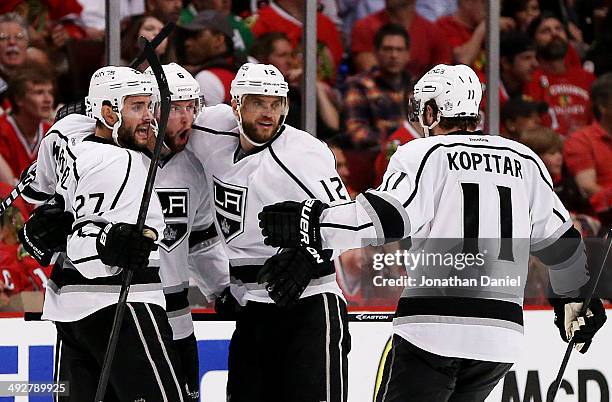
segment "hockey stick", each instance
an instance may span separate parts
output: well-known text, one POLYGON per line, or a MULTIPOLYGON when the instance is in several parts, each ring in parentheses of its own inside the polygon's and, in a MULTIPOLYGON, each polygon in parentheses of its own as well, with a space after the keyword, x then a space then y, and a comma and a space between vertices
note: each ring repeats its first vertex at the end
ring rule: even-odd
POLYGON ((7 197, 0 204, 0 218, 5 212, 22 193, 29 185, 35 178, 36 166, 36 160, 27 168, 28 171, 20 181, 11 191, 7 197))
MULTIPOLYGON (((546 401, 549 402, 553 402, 563 379, 563 376, 575 343, 574 339, 571 339, 568 344, 560 367, 557 376, 549 389, 546 401)), ((608 243, 602 264, 589 292, 588 296, 585 300, 578 316, 584 316, 586 313, 593 297, 598 283, 602 273, 605 268, 608 257, 609 257, 612 246, 612 227, 608 232, 608 243)))
MULTIPOLYGON (((17 199, 35 178, 35 166, 36 160, 27 168, 28 172, 10 192, 9 196, 0 203, 0 217, 3 215, 7 208, 11 206, 13 202, 17 199)), ((57 111, 55 122, 60 120, 67 115, 76 113, 81 114, 85 114, 85 99, 69 103, 65 105, 57 111)), ((162 41, 167 38, 175 27, 175 23, 168 22, 149 44, 153 49, 157 48, 162 41)), ((145 54, 145 49, 128 65, 132 68, 138 68, 147 58, 145 54)))
MULTIPOLYGON (((153 189, 170 109, 170 93, 166 77, 163 71, 162 67, 151 43, 142 38, 145 43, 144 51, 146 59, 149 63, 157 80, 161 99, 161 107, 160 118, 158 124, 158 131, 152 158, 151 158, 144 190, 136 224, 137 233, 142 233, 153 189)), ((133 275, 133 270, 123 270, 123 281, 109 340, 95 397, 95 402, 101 402, 103 401, 117 344, 125 310, 127 303, 127 299, 133 275)))
MULTIPOLYGON (((74 114, 75 113, 84 115, 86 110, 85 99, 81 99, 74 102, 68 103, 60 108, 56 114, 55 123, 70 114, 74 114)), ((157 48, 170 34, 174 29, 176 25, 172 22, 168 22, 162 29, 150 42, 153 49, 157 48)), ((137 69, 147 58, 144 49, 128 66, 132 68, 137 69)))

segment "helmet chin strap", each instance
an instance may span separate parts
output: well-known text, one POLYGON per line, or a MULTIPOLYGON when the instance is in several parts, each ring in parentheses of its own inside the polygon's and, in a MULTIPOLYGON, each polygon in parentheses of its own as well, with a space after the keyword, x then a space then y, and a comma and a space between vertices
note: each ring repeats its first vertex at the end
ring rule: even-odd
POLYGON ((111 134, 112 138, 115 143, 115 144, 120 145, 118 141, 118 130, 122 123, 122 118, 121 113, 117 113, 118 119, 112 126, 108 124, 104 118, 100 119, 105 127, 111 130, 111 134))
POLYGON ((241 113, 241 105, 238 105, 237 110, 238 117, 237 118, 238 126, 240 134, 245 138, 248 143, 256 147, 260 147, 263 146, 276 136, 282 125, 283 125, 287 115, 288 107, 285 107, 284 115, 281 115, 277 131, 271 136, 269 140, 261 143, 254 141, 248 136, 244 130, 243 125, 241 113))
POLYGON ((430 125, 429 126, 424 123, 423 118, 423 113, 422 111, 419 115, 419 122, 422 127, 424 130, 424 136, 429 138, 430 134, 430 130, 431 130, 438 125, 440 121, 441 113, 437 112, 436 120, 430 125))
POLYGON ((264 143, 266 142, 262 143, 256 142, 251 139, 246 133, 243 128, 242 118, 241 114, 240 107, 238 107, 237 110, 238 117, 237 118, 238 126, 240 134, 245 138, 247 142, 256 147, 260 147, 266 144, 264 143))

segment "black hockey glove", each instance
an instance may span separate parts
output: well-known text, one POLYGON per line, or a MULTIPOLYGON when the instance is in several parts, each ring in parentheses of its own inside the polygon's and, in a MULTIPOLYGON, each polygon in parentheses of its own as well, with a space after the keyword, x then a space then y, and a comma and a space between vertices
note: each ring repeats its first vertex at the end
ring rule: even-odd
POLYGON ((127 269, 138 269, 145 268, 148 264, 149 256, 150 252, 157 249, 155 242, 157 235, 154 230, 145 226, 142 233, 137 233, 136 224, 120 223, 108 223, 98 235, 96 242, 97 251, 101 261, 108 266, 115 266, 127 269))
POLYGON ((599 298, 593 298, 585 315, 580 317, 579 315, 583 305, 584 299, 580 298, 556 298, 551 300, 555 314, 554 323, 558 328, 562 339, 566 342, 574 338, 575 343, 575 349, 581 353, 586 353, 596 332, 603 326, 607 318, 605 310, 601 301, 599 298))
POLYGON ((71 233, 74 220, 73 214, 65 211, 61 205, 44 204, 35 209, 29 219, 18 233, 19 239, 25 250, 42 266, 48 266, 54 253, 61 252, 66 250, 67 236, 71 233))
POLYGON ((267 283, 266 288, 270 297, 279 307, 286 308, 293 306, 300 298, 312 278, 316 277, 320 265, 329 259, 323 258, 322 253, 310 247, 306 248, 301 247, 286 249, 268 259, 257 275, 257 280, 259 284, 267 283))
POLYGON ((217 314, 222 318, 235 319, 238 314, 242 311, 243 307, 238 302, 235 297, 231 293, 229 287, 226 287, 222 292, 215 300, 214 309, 217 314))
POLYGON ((258 216, 260 221, 259 225, 262 230, 264 238, 264 244, 276 247, 292 247, 307 246, 319 250, 321 249, 320 229, 320 216, 323 210, 329 207, 329 206, 316 199, 310 199, 299 203, 292 201, 287 201, 271 205, 265 206, 258 216))

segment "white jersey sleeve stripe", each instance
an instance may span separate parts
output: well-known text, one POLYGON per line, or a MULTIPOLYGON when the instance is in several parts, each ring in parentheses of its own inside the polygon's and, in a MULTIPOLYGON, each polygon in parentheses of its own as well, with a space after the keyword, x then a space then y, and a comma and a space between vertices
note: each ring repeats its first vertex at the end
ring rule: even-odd
POLYGON ((372 221, 376 236, 377 241, 372 244, 374 245, 379 245, 383 244, 384 234, 384 229, 376 209, 372 205, 369 198, 363 194, 359 194, 356 199, 358 203, 362 206, 372 221))
MULTIPOLYGON (((376 209, 384 231, 386 241, 393 239, 400 239, 410 236, 410 230, 411 226, 409 217, 399 200, 387 193, 383 192, 373 192, 367 191, 364 195, 376 209), (399 214, 399 220, 396 214, 399 214)), ((393 191, 401 180, 397 180, 392 189, 393 191)))

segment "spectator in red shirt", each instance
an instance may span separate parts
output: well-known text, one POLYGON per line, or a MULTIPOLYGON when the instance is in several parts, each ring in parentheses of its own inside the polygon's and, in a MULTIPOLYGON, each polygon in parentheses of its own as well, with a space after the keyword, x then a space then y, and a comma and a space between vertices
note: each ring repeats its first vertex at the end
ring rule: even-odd
POLYGON ((237 70, 233 55, 234 49, 232 39, 233 31, 226 17, 217 11, 206 10, 201 12, 188 24, 182 27, 180 31, 184 40, 184 51, 186 64, 193 66, 190 70, 200 85, 200 89, 206 106, 213 106, 220 103, 229 103, 231 99, 230 92, 230 86, 237 70))
POLYGON ((534 20, 529 29, 529 34, 534 39, 540 66, 534 74, 533 80, 526 89, 526 94, 535 100, 546 102, 549 106, 549 118, 545 119, 546 124, 564 136, 585 125, 590 124, 591 118, 589 96, 589 88, 594 79, 594 75, 577 66, 569 66, 565 60, 569 46, 567 34, 560 20, 550 13, 544 13, 534 20))
POLYGON ((612 224, 612 109, 612 73, 607 73, 598 78, 593 84, 591 90, 591 96, 595 120, 591 125, 584 127, 570 135, 564 144, 564 153, 569 171, 574 176, 579 187, 584 194, 589 197, 593 209, 598 213, 602 214, 602 223, 612 224))
POLYGON ((375 34, 375 54, 378 66, 365 73, 353 77, 348 80, 348 87, 345 97, 344 111, 346 128, 346 132, 354 147, 361 149, 378 150, 390 134, 396 130, 405 118, 404 106, 410 87, 410 78, 405 70, 409 55, 410 40, 407 32, 401 25, 393 24, 386 24, 375 34))
POLYGON ((407 65, 407 69, 413 77, 419 77, 432 67, 439 64, 449 64, 451 60, 451 51, 446 38, 435 25, 419 15, 415 8, 416 0, 385 0, 385 9, 357 21, 353 27, 351 38, 351 51, 353 62, 357 72, 368 71, 378 63, 375 54, 374 38, 377 31, 385 24, 394 23, 403 26, 411 37, 410 59, 407 65))
MULTIPOLYGON (((282 32, 286 33, 294 49, 297 49, 302 37, 302 26, 304 18, 303 0, 276 0, 259 10, 256 21, 252 27, 253 34, 257 37, 269 32, 282 32)), ((334 23, 321 12, 317 12, 317 38, 319 45, 317 57, 319 78, 332 84, 335 79, 335 75, 343 54, 343 49, 341 37, 334 23)))
POLYGON ((0 117, 0 155, 7 163, 10 168, 13 180, 36 159, 40 143, 50 126, 47 120, 51 118, 54 101, 54 78, 47 70, 37 66, 31 66, 22 69, 10 80, 8 93, 12 108, 11 112, 0 117))
POLYGON ((477 70, 484 70, 485 55, 484 52, 484 45, 486 37, 486 4, 485 0, 458 0, 458 10, 452 15, 440 18, 436 22, 437 27, 443 32, 447 41, 450 45, 452 49, 453 59, 456 63, 471 65, 477 70))

